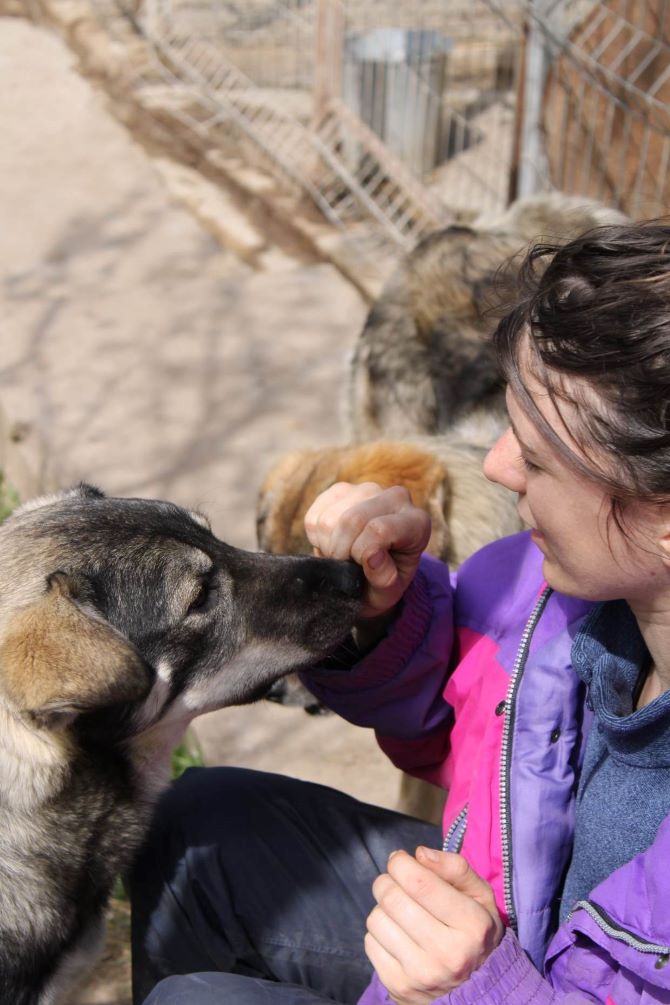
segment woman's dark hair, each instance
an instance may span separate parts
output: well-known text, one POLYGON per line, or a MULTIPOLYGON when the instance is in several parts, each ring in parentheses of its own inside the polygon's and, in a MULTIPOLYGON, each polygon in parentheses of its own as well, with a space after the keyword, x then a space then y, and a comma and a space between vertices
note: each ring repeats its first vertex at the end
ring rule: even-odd
POLYGON ((497 325, 494 342, 503 376, 534 423, 575 467, 606 486, 615 503, 637 498, 660 501, 670 498, 670 225, 650 223, 598 227, 563 246, 537 245, 529 251, 521 269, 521 297, 513 311, 497 325), (568 433, 587 457, 585 462, 544 421, 523 380, 521 359, 546 389, 561 413, 561 402, 571 402, 579 411, 578 429, 571 419, 568 433))

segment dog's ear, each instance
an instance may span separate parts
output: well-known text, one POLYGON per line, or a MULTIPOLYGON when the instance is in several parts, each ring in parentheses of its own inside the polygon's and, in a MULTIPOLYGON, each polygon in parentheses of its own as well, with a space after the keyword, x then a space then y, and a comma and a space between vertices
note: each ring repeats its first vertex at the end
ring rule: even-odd
POLYGON ((256 524, 258 545, 261 550, 277 554, 311 553, 311 547, 304 534, 303 517, 310 503, 322 489, 327 487, 335 478, 323 485, 314 483, 324 451, 305 450, 292 452, 282 456, 269 471, 259 492, 256 524))
POLYGON ((14 709, 40 726, 53 729, 64 727, 81 713, 113 704, 140 699, 150 691, 151 672, 129 641, 85 605, 86 581, 58 571, 49 577, 44 595, 35 603, 18 611, 9 622, 0 640, 0 688, 14 709))
POLYGON ((81 481, 79 484, 70 490, 67 494, 88 499, 102 499, 106 498, 105 493, 96 486, 81 481))

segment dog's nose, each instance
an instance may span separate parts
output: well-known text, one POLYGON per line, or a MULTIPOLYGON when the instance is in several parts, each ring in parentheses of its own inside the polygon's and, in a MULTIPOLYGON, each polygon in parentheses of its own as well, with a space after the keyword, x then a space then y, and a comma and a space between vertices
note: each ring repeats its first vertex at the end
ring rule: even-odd
POLYGON ((351 560, 345 561, 315 558, 305 558, 301 563, 293 580, 293 587, 299 594, 314 595, 328 595, 344 597, 348 599, 357 600, 362 596, 365 580, 361 567, 351 560))
POLYGON ((346 561, 344 562, 337 562, 338 569, 336 573, 337 587, 342 594, 353 599, 359 599, 362 595, 365 584, 365 578, 362 567, 353 561, 346 561))

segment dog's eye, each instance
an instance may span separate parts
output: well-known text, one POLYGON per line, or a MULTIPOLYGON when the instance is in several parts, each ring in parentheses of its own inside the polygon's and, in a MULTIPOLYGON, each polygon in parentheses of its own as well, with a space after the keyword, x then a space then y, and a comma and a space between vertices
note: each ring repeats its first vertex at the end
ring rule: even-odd
POLYGON ((208 599, 210 591, 210 586, 208 582, 202 582, 196 595, 189 605, 189 613, 202 609, 205 605, 208 599))

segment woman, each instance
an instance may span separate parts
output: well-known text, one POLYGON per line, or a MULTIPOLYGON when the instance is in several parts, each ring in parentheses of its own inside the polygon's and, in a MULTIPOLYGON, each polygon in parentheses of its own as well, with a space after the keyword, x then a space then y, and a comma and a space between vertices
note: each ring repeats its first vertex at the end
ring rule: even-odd
POLYGON ((136 870, 138 995, 167 973, 207 973, 166 980, 148 1002, 356 1002, 368 958, 375 972, 360 1005, 603 1003, 670 1002, 670 605, 670 227, 652 224, 601 228, 560 248, 536 248, 527 259, 525 294, 494 336, 508 387, 509 429, 487 456, 485 474, 518 494, 519 510, 531 531, 493 544, 463 564, 454 583, 441 563, 421 556, 430 528, 401 488, 380 492, 376 486, 335 486, 316 501, 306 519, 309 538, 322 555, 359 561, 369 582, 356 662, 347 655, 304 676, 315 695, 355 723, 374 726, 382 747, 397 765, 448 789, 442 851, 427 826, 350 801, 338 794, 271 776, 212 774, 185 780, 165 803, 152 843, 136 870), (221 812, 235 816, 230 829, 208 811, 219 792, 221 812), (257 841, 258 822, 262 797, 270 841, 257 841), (373 884, 367 921, 366 891, 373 884))

